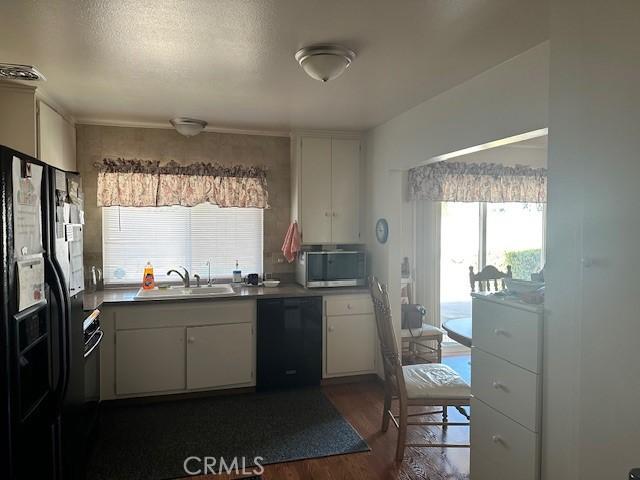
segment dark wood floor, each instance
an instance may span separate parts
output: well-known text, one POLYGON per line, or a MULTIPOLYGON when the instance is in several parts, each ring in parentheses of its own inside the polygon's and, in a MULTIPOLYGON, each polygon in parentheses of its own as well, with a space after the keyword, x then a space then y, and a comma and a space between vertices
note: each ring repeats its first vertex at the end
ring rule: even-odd
MULTIPOLYGON (((397 479, 460 480, 469 478, 469 449, 408 448, 403 463, 398 465, 394 460, 396 437, 396 430, 392 424, 385 434, 380 433, 382 402, 382 388, 376 383, 360 383, 358 384, 332 385, 323 387, 324 392, 342 414, 355 428, 371 447, 371 452, 345 455, 265 466, 264 480, 296 480, 397 479)), ((443 439, 441 430, 435 427, 428 431, 425 427, 410 427, 412 441, 443 439)), ((450 443, 468 443, 468 427, 450 427, 445 440, 450 443)), ((450 412, 450 420, 459 419, 457 412, 450 412)), ((219 479, 239 477, 199 477, 219 479)))

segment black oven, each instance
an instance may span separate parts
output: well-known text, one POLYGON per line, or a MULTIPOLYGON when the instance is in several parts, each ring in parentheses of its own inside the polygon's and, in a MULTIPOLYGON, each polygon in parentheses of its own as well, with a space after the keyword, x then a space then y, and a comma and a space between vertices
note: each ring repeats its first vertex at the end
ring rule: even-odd
POLYGON ((103 338, 104 334, 100 326, 100 310, 95 310, 83 321, 84 345, 84 351, 83 355, 84 361, 84 401, 83 410, 84 422, 86 430, 85 435, 89 435, 95 424, 97 419, 97 409, 100 399, 100 344, 103 338))

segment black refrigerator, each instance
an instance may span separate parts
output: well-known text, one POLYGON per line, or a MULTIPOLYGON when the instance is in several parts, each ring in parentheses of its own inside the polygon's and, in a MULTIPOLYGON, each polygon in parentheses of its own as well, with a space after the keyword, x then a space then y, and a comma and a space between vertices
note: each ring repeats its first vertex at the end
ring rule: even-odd
POLYGON ((102 337, 96 315, 88 316, 83 310, 84 270, 82 253, 84 214, 84 202, 79 175, 50 167, 34 158, 0 145, 0 223, 1 227, 0 306, 2 312, 0 326, 0 431, 2 446, 0 453, 0 479, 69 479, 82 478, 87 445, 95 418, 99 399, 99 355, 93 353, 102 337))

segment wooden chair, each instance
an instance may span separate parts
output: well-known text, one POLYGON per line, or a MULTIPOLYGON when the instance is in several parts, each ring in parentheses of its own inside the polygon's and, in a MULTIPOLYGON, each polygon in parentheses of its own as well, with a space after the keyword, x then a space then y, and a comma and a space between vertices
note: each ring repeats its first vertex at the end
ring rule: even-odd
MULTIPOLYGON (((421 327, 401 330, 402 350, 402 359, 406 358, 412 363, 430 363, 434 361, 441 364, 442 352, 442 343, 444 334, 443 330, 424 321, 421 327)), ((413 301, 413 290, 410 282, 402 286, 403 295, 402 293, 401 303, 411 304, 413 301)))
POLYGON ((494 292, 506 289, 504 279, 507 278, 512 278, 512 273, 511 266, 507 266, 507 271, 506 273, 499 271, 494 265, 486 265, 479 273, 475 274, 473 265, 469 267, 469 280, 472 293, 476 292, 475 284, 478 283, 478 292, 490 292, 492 283, 494 287, 494 292))
POLYGON ((447 408, 454 407, 469 421, 469 416, 463 407, 470 405, 470 387, 452 368, 439 363, 402 366, 392 320, 387 288, 381 285, 375 277, 369 281, 381 350, 384 372, 384 406, 381 430, 387 432, 390 419, 398 429, 396 460, 403 461, 405 447, 453 447, 468 448, 469 444, 424 443, 418 444, 406 444, 407 425, 442 426, 444 430, 448 426, 468 426, 469 422, 449 422, 447 408), (419 417, 442 413, 442 422, 431 421, 423 422, 415 421, 409 422, 409 417, 419 417), (442 410, 412 413, 408 412, 409 407, 441 407, 442 410), (399 415, 394 415, 390 409, 393 399, 399 400, 399 415))

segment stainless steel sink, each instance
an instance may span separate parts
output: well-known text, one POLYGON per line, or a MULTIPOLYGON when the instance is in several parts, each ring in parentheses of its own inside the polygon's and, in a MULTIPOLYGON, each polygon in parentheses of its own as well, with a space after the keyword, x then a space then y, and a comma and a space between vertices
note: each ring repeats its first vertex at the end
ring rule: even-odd
POLYGON ((140 289, 134 298, 136 300, 171 300, 189 298, 194 298, 209 297, 236 294, 230 284, 220 284, 218 285, 206 286, 186 288, 181 286, 175 286, 167 288, 156 288, 149 290, 140 289))

